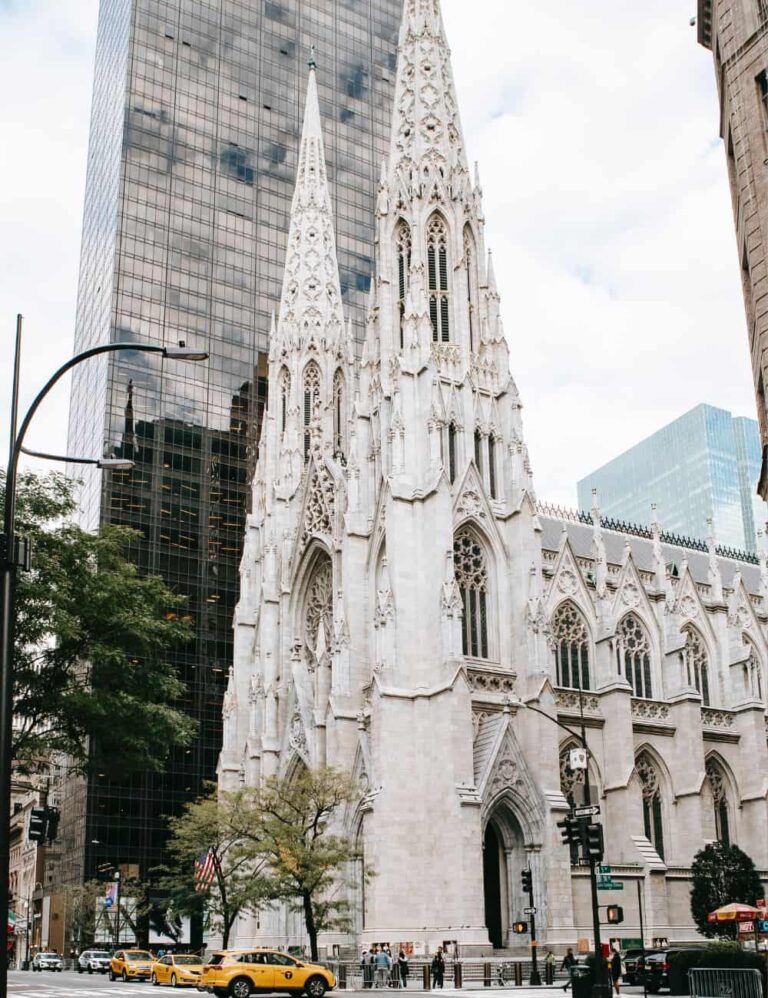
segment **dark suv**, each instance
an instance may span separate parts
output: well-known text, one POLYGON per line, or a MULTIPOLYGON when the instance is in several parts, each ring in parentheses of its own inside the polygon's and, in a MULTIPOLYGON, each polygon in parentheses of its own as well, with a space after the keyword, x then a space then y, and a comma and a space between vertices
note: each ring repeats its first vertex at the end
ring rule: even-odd
POLYGON ((649 948, 644 951, 638 947, 628 949, 622 954, 624 965, 623 983, 631 986, 637 983, 641 980, 640 975, 643 965, 643 958, 654 954, 659 951, 649 948))
POLYGON ((645 984, 648 991, 653 994, 657 993, 663 988, 669 988, 669 973, 671 961, 679 954, 685 952, 698 951, 704 947, 688 946, 681 946, 651 953, 646 956, 644 968, 638 968, 636 979, 637 984, 645 984))

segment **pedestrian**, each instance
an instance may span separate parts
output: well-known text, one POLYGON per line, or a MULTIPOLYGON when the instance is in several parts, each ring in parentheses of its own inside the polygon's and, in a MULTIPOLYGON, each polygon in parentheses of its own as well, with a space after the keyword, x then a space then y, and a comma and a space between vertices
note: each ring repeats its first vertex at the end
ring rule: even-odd
POLYGON ((445 962, 442 947, 438 947, 437 951, 431 963, 432 983, 433 990, 435 987, 443 988, 445 968, 445 962))
POLYGON ((401 949, 398 956, 398 967, 400 975, 401 988, 407 988, 407 982, 409 967, 408 959, 403 949, 401 949))
POLYGON ((610 963, 611 978, 616 996, 620 995, 620 985, 622 974, 622 964, 620 952, 614 949, 610 963))
POLYGON ((550 983, 554 981, 554 976, 556 964, 556 959, 554 954, 550 948, 547 948, 544 960, 545 972, 545 979, 546 983, 550 983))
POLYGON ((372 987, 372 957, 368 950, 364 950, 361 956, 360 965, 362 971, 363 987, 365 989, 372 987))
POLYGON ((565 956, 562 961, 561 968, 563 970, 568 974, 568 979, 565 985, 563 985, 563 990, 566 991, 571 985, 570 969, 577 963, 572 948, 568 948, 565 956))
POLYGON ((376 986, 377 988, 386 986, 388 979, 391 966, 391 959, 383 947, 379 952, 377 952, 374 959, 376 975, 376 986))

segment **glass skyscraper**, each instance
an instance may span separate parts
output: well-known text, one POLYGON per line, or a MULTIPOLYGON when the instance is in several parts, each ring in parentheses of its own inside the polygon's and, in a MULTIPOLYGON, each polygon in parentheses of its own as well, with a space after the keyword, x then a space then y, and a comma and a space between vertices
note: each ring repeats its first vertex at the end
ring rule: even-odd
POLYGON ((712 519, 717 543, 722 546, 754 553, 756 549, 756 531, 764 526, 768 507, 755 493, 762 463, 757 421, 745 418, 734 418, 728 411, 702 403, 585 477, 577 484, 579 508, 587 511, 592 505, 592 489, 596 489, 599 506, 604 515, 645 526, 651 522, 651 504, 656 503, 658 520, 665 531, 704 540, 708 533, 707 519, 712 519))
POLYGON ((113 780, 97 771, 88 779, 69 781, 62 796, 61 853, 56 881, 89 879, 101 864, 112 863, 142 876, 163 859, 163 815, 175 812, 213 778, 221 739, 221 702, 231 659, 233 611, 238 597, 238 570, 251 475, 266 392, 266 363, 271 315, 279 301, 310 49, 314 45, 345 306, 362 338, 366 298, 373 266, 375 189, 389 139, 402 0, 101 0, 84 216, 75 350, 111 341, 187 345, 210 353, 207 364, 165 363, 154 355, 128 352, 78 368, 73 384, 68 449, 77 455, 123 454, 135 460, 134 471, 85 477, 83 517, 90 527, 102 522, 125 524, 139 531, 131 553, 141 570, 161 575, 175 590, 186 595, 196 637, 175 659, 187 690, 182 705, 199 724, 199 735, 189 749, 174 753, 166 772, 113 780))

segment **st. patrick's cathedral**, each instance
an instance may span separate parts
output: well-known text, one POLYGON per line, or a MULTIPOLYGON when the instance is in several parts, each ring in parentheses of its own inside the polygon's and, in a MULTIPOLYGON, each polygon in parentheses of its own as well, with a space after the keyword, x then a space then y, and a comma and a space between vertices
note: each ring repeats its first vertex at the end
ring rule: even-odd
MULTIPOLYGON (((419 953, 451 941, 467 956, 528 942, 511 931, 527 903, 519 873, 531 864, 541 941, 558 949, 592 936, 588 874, 572 863, 555 825, 584 790, 569 763, 573 729, 583 711, 590 751, 589 781, 606 831, 606 861, 623 892, 601 891, 601 904, 622 903, 626 918, 616 935, 639 938, 638 897, 643 899, 646 941, 694 939, 689 903, 690 867, 695 852, 711 840, 738 843, 768 876, 768 758, 765 714, 768 602, 768 562, 672 538, 657 523, 650 530, 603 523, 598 507, 579 515, 547 508, 536 499, 490 254, 486 252, 481 184, 469 170, 439 0, 405 0, 389 157, 383 169, 376 204, 376 266, 361 357, 342 303, 315 74, 310 70, 281 301, 271 334, 269 394, 244 545, 233 666, 225 699, 219 785, 229 789, 301 767, 339 766, 359 783, 359 800, 338 819, 374 877, 350 870, 348 890, 354 930, 323 937, 325 947, 412 943, 419 953)), ((299 915, 278 909, 239 919, 233 944, 301 945, 305 940, 299 915)))

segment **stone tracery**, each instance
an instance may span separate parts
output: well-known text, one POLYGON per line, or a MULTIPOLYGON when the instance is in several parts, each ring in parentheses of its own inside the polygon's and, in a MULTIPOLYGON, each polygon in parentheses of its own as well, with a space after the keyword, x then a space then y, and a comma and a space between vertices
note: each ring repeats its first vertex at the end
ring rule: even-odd
POLYGON ((454 542, 454 565, 456 581, 460 591, 464 610, 463 625, 463 654, 483 658, 489 658, 488 625, 488 567, 484 550, 473 532, 467 528, 462 528, 456 535, 454 542))
POLYGON ((568 600, 560 604, 552 619, 552 636, 555 656, 557 685, 590 690, 589 652, 589 635, 586 623, 582 613, 572 601, 568 600))
POLYGON ((630 613, 623 617, 617 629, 616 644, 617 663, 619 674, 625 677, 631 685, 635 696, 649 699, 653 696, 651 669, 651 650, 650 641, 646 631, 636 614, 630 613))

